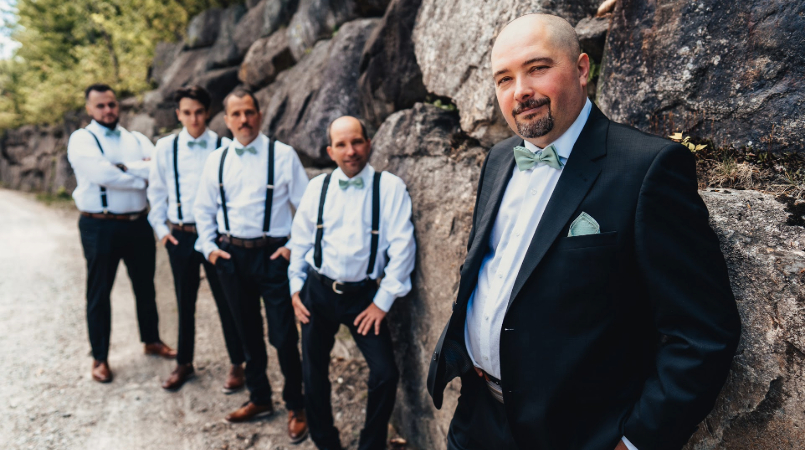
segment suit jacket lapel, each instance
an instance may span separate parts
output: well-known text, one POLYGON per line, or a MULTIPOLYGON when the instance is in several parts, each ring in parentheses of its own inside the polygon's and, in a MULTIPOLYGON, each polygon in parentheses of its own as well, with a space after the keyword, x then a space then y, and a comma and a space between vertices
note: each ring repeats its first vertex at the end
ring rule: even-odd
POLYGON ((533 271, 542 259, 582 201, 600 173, 606 153, 606 139, 609 121, 598 108, 593 105, 589 118, 574 146, 529 246, 520 270, 516 278, 508 303, 507 310, 533 271))

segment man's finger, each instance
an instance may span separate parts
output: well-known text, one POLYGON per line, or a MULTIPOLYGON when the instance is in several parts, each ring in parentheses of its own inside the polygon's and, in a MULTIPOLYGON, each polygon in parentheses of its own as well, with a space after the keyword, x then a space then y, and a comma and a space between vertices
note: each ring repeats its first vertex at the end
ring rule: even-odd
POLYGON ((168 236, 167 234, 168 239, 172 244, 177 245, 178 245, 178 241, 176 238, 169 234, 168 236))
POLYGON ((279 249, 273 253, 270 257, 271 260, 275 260, 276 259, 280 256, 281 256, 281 250, 279 249))
POLYGON ((381 320, 376 320, 375 323, 375 334, 379 336, 381 324, 381 320))
POLYGON ((231 255, 230 254, 226 252, 221 250, 218 256, 228 260, 229 259, 231 259, 231 255))
POLYGON ((365 310, 359 314, 356 318, 353 323, 354 326, 359 326, 365 316, 366 316, 367 312, 365 310))
POLYGON ((370 325, 370 318, 366 315, 362 320, 358 328, 358 333, 365 336, 368 325, 370 325))

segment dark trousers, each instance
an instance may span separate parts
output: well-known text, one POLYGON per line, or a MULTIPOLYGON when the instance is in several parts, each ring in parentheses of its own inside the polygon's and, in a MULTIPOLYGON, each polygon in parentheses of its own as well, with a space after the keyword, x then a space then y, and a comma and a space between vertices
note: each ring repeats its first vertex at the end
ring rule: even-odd
POLYGON ((110 296, 118 265, 121 259, 125 263, 135 296, 141 342, 150 343, 160 341, 158 329, 158 316, 155 298, 154 282, 156 247, 152 230, 145 217, 132 221, 97 219, 81 216, 79 220, 79 228, 88 270, 87 285, 87 317, 90 342, 94 359, 105 362, 108 356, 111 327, 111 309, 110 296))
POLYGON ((457 407, 450 425, 447 440, 447 450, 498 450, 503 449, 514 450, 518 448, 511 433, 506 415, 504 405, 496 400, 489 391, 483 378, 477 376, 473 369, 462 377, 462 385, 457 407))
POLYGON ((301 410, 304 406, 302 390, 302 370, 299 352, 297 346, 299 338, 290 297, 287 272, 288 262, 281 257, 271 261, 270 256, 278 249, 279 245, 248 249, 222 243, 220 248, 231 255, 231 259, 217 258, 216 267, 222 287, 229 304, 246 356, 245 376, 251 402, 257 405, 271 405, 271 388, 266 372, 268 359, 264 337, 260 300, 262 295, 268 324, 268 338, 271 345, 277 350, 280 368, 285 380, 283 399, 288 410, 301 410))
POLYGON ((195 335, 195 317, 198 289, 200 285, 200 273, 199 266, 203 266, 217 307, 222 326, 226 346, 232 365, 241 365, 245 360, 243 349, 231 312, 220 283, 217 272, 212 264, 205 260, 202 254, 193 249, 198 236, 194 233, 172 230, 172 236, 178 240, 177 246, 168 242, 166 246, 173 274, 179 314, 179 329, 177 359, 177 364, 189 364, 193 362, 195 335))
POLYGON ((348 327, 358 347, 364 356, 369 368, 368 393, 365 424, 360 436, 359 449, 364 450, 386 449, 387 428, 394 406, 399 373, 395 363, 391 338, 386 321, 382 322, 379 335, 375 335, 373 328, 366 336, 358 334, 353 322, 358 315, 370 305, 377 290, 376 284, 358 293, 338 294, 310 275, 300 295, 304 304, 311 314, 309 323, 302 325, 303 370, 306 393, 305 402, 309 428, 312 439, 320 449, 341 449, 338 431, 334 425, 331 402, 331 385, 328 377, 330 355, 340 323, 348 327))

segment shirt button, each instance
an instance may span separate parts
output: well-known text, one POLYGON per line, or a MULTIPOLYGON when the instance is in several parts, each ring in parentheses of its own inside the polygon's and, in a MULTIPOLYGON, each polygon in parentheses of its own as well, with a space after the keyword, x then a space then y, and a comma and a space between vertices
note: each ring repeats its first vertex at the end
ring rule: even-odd
POLYGON ((518 231, 516 231, 515 234, 516 237, 520 237, 521 233, 518 231))
POLYGON ((488 361, 489 358, 487 357, 483 357, 485 358, 483 359, 488 361))
POLYGON ((484 317, 486 318, 485 319, 488 321, 490 318, 488 315, 484 317))
POLYGON ((503 278, 503 274, 499 273, 498 274, 498 278, 501 279, 503 278))
POLYGON ((538 189, 532 188, 530 192, 531 192, 532 195, 537 195, 538 191, 536 190, 538 189))

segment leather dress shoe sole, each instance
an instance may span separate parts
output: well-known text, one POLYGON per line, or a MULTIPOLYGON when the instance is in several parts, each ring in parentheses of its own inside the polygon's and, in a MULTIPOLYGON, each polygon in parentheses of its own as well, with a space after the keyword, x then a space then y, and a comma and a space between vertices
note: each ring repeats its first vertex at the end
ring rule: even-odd
POLYGON ((245 385, 241 385, 240 387, 234 388, 230 388, 222 387, 221 391, 226 395, 230 395, 241 391, 245 389, 245 385))
POLYGON ((180 383, 174 386, 169 387, 161 386, 167 391, 172 392, 176 392, 182 388, 187 382, 194 378, 195 378, 195 373, 191 373, 180 383))
POLYGON ((104 383, 104 384, 112 382, 113 378, 113 376, 111 375, 107 378, 102 378, 96 377, 93 373, 92 378, 93 380, 100 383, 104 383))
POLYGON ((309 430, 310 429, 306 428, 303 434, 295 439, 291 439, 291 444, 296 445, 300 444, 306 440, 309 436, 309 430))

